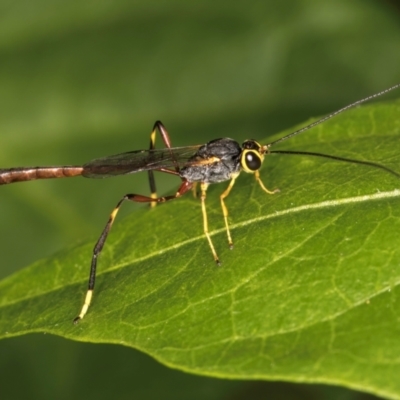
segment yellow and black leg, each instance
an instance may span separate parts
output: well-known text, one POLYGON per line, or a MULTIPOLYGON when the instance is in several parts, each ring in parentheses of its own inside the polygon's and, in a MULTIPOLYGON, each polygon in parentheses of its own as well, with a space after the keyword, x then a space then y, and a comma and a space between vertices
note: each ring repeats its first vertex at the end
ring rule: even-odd
MULTIPOLYGON (((225 203, 225 199, 229 194, 234 184, 237 177, 238 176, 233 176, 227 188, 220 196, 221 205, 223 213, 226 228, 228 240, 228 243, 231 250, 233 247, 233 243, 232 238, 230 232, 228 220, 228 210, 225 203)), ((255 173, 255 177, 257 181, 261 187, 266 193, 270 194, 274 194, 280 191, 278 190, 280 189, 276 189, 273 191, 268 190, 264 185, 260 178, 260 175, 258 170, 257 170, 253 173, 255 173)))
POLYGON ((213 255, 214 259, 218 266, 221 265, 220 261, 216 252, 212 241, 208 231, 208 221, 205 202, 206 200, 206 192, 209 185, 209 184, 205 183, 201 183, 200 185, 201 195, 201 202, 203 218, 203 223, 204 231, 213 255))
MULTIPOLYGON (((164 144, 166 148, 171 148, 171 141, 168 133, 161 121, 156 121, 153 127, 150 137, 150 150, 154 150, 155 146, 157 131, 158 130, 164 144)), ((156 184, 155 181, 154 172, 151 170, 149 170, 148 173, 149 182, 151 195, 149 196, 153 199, 157 198, 156 184)), ((176 161, 175 170, 177 172, 179 172, 179 167, 176 161)), ((149 206, 153 207, 158 203, 156 202, 151 202, 149 206)), ((171 152, 172 158, 174 153, 171 152)))
POLYGON ((233 249, 233 243, 230 232, 228 220, 228 210, 225 203, 224 199, 228 196, 235 182, 236 177, 233 177, 230 182, 228 187, 227 188, 220 196, 221 205, 223 213, 226 228, 228 240, 228 242, 230 249, 233 249))
POLYGON ((271 191, 266 188, 261 180, 259 171, 257 169, 254 173, 257 181, 263 190, 264 191, 269 194, 274 194, 280 192, 280 190, 278 188, 271 191))
MULTIPOLYGON (((191 189, 193 183, 183 180, 177 192, 173 195, 155 198, 134 194, 127 194, 120 200, 110 215, 109 219, 96 244, 93 250, 89 280, 87 293, 81 310, 79 315, 73 320, 74 324, 78 323, 83 318, 87 312, 91 302, 95 283, 97 264, 97 260, 103 248, 110 230, 121 206, 124 201, 127 200, 137 202, 152 202, 159 203, 164 202, 178 198, 191 189)), ((175 171, 168 171, 168 172, 176 174, 175 171)))

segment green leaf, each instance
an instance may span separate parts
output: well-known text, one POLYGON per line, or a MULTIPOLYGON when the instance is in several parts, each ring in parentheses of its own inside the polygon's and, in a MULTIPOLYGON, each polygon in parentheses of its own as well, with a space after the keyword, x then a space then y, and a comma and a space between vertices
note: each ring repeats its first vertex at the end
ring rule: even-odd
MULTIPOLYGON (((313 157, 272 154, 265 159, 261 174, 264 183, 271 189, 278 187, 282 191, 272 196, 266 195, 250 175, 242 173, 226 201, 235 248, 229 251, 218 197, 227 184, 210 186, 207 202, 210 231, 223 265, 216 268, 203 232, 200 202, 189 195, 153 209, 142 208, 114 226, 99 262, 98 277, 93 302, 86 317, 76 327, 72 323, 82 304, 94 240, 41 261, 3 280, 0 285, 0 336, 10 337, 32 332, 45 332, 80 341, 121 344, 140 349, 168 366, 204 375, 237 379, 259 379, 333 383, 365 390, 394 398, 400 398, 398 355, 400 351, 400 306, 399 302, 400 256, 398 237, 400 226, 400 179, 376 168, 313 157)), ((275 147, 281 149, 310 151, 377 162, 399 172, 400 101, 359 107, 275 147)))
MULTIPOLYGON (((161 119, 168 128, 175 146, 203 143, 216 137, 230 136, 241 141, 250 137, 259 140, 312 116, 321 115, 399 81, 400 55, 398 49, 400 30, 395 9, 386 2, 335 0, 320 2, 306 0, 211 1, 189 2, 185 0, 151 1, 102 0, 92 3, 73 0, 63 2, 14 0, 1 2, 0 125, 0 166, 79 164, 93 158, 148 146, 148 134, 155 119, 161 119)), ((118 398, 195 398, 230 398, 211 389, 236 384, 244 386, 234 397, 255 398, 254 390, 285 398, 356 398, 369 396, 330 386, 233 381, 194 376, 153 363, 147 367, 137 351, 122 346, 96 345, 40 334, 32 334, 1 341, 0 351, 2 364, 1 395, 5 398, 59 399, 63 398, 108 399, 118 393, 118 398)), ((111 209, 122 195, 131 191, 147 194, 148 186, 145 173, 107 181, 79 179, 46 181, 0 187, 0 279, 40 258, 48 256, 65 247, 84 241, 94 243, 111 209)), ((276 161, 289 158, 275 156, 266 161, 262 177, 269 188, 274 182, 284 196, 290 188, 282 186, 284 175, 272 183, 268 171, 276 161)), ((212 229, 223 227, 217 199, 225 185, 210 189, 209 201, 216 200, 215 217, 210 223, 212 229)), ((224 268, 228 267, 225 233, 214 237, 224 268)), ((242 192, 241 183, 254 187, 252 176, 242 176, 229 199, 228 205, 242 192)), ((159 179, 160 193, 173 192, 176 181, 172 176, 159 179)), ((86 283, 81 281, 74 297, 73 317, 81 305, 86 283)), ((192 212, 197 234, 202 233, 199 208, 192 212)), ((82 279, 86 279, 91 248, 82 261, 82 279)), ((124 216, 136 208, 133 203, 123 207, 116 228, 124 216)), ((203 244, 206 265, 211 269, 208 245, 203 244)), ((237 222, 237 210, 230 207, 232 224, 237 222)), ((237 250, 239 236, 233 232, 237 250)), ((99 268, 106 267, 104 257, 99 268)))

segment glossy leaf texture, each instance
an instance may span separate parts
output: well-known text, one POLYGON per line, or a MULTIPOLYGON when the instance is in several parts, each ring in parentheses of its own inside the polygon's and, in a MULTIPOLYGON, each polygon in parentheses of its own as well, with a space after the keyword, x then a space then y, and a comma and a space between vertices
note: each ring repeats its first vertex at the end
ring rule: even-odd
MULTIPOLYGON (((223 265, 216 267, 203 232, 200 202, 189 195, 153 209, 141 208, 115 224, 100 260, 97 283, 93 303, 87 315, 79 325, 73 326, 72 320, 80 309, 85 292, 92 248, 95 240, 40 261, 2 281, 0 285, 0 333, 3 338, 34 332, 45 332, 80 341, 120 344, 136 348, 172 367, 204 375, 237 379, 258 379, 332 383, 357 388, 393 398, 400 398, 399 364, 400 346, 400 306, 398 285, 400 277, 400 179, 379 169, 309 156, 271 154, 266 157, 261 173, 264 183, 271 189, 279 187, 280 193, 270 196, 265 194, 249 174, 241 175, 227 200, 230 221, 235 248, 229 251, 218 197, 227 184, 210 186, 207 202, 211 235, 223 265)), ((400 102, 384 102, 357 108, 303 134, 277 145, 276 149, 311 151, 376 162, 400 172, 400 102)))

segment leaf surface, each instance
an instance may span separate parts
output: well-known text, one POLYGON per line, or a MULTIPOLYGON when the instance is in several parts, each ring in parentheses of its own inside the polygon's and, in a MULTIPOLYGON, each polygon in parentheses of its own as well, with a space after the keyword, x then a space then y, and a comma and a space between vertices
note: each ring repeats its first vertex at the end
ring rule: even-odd
MULTIPOLYGON (((398 233, 400 229, 400 179, 376 168, 307 156, 272 154, 265 159, 261 174, 264 184, 271 189, 279 187, 280 193, 268 197, 249 174, 241 175, 226 201, 235 248, 228 250, 219 198, 226 184, 210 186, 207 202, 210 231, 223 265, 216 268, 203 232, 200 202, 188 196, 152 209, 142 208, 115 225, 99 261, 98 277, 93 302, 86 317, 75 327, 71 321, 79 310, 83 299, 94 241, 59 253, 53 257, 40 261, 0 282, 0 337, 10 337, 32 332, 45 332, 80 341, 121 344, 139 349, 169 366, 204 375, 240 379, 259 379, 333 383, 357 388, 400 399, 399 364, 400 306, 399 302, 400 256, 398 233)), ((279 145, 276 149, 312 151, 377 162, 399 172, 400 101, 360 107, 279 145)))

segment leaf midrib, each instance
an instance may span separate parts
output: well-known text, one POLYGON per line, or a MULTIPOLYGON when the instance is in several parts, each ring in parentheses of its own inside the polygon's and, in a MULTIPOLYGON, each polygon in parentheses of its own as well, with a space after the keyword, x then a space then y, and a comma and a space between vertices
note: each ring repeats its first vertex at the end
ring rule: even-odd
MULTIPOLYGON (((233 230, 249 225, 267 220, 308 210, 313 210, 363 202, 400 197, 400 189, 395 189, 392 191, 380 192, 372 194, 359 196, 355 196, 334 200, 330 200, 293 207, 282 210, 276 211, 267 215, 263 215, 232 224, 230 224, 230 229, 233 230)), ((168 247, 147 254, 129 261, 116 264, 104 271, 99 272, 97 276, 127 267, 135 263, 141 263, 158 255, 173 251, 197 241, 204 240, 204 234, 202 234, 174 244, 168 247)), ((18 298, 16 301, 2 303, 2 307, 6 307, 30 299, 51 293, 66 287, 64 285, 54 287, 52 290, 42 292, 38 294, 18 298)), ((208 232, 212 237, 226 231, 225 227, 208 232)), ((73 282, 67 286, 75 285, 79 282, 73 282)), ((80 282, 86 281, 86 279, 82 279, 80 282)), ((7 278, 3 283, 7 283, 7 278)))

